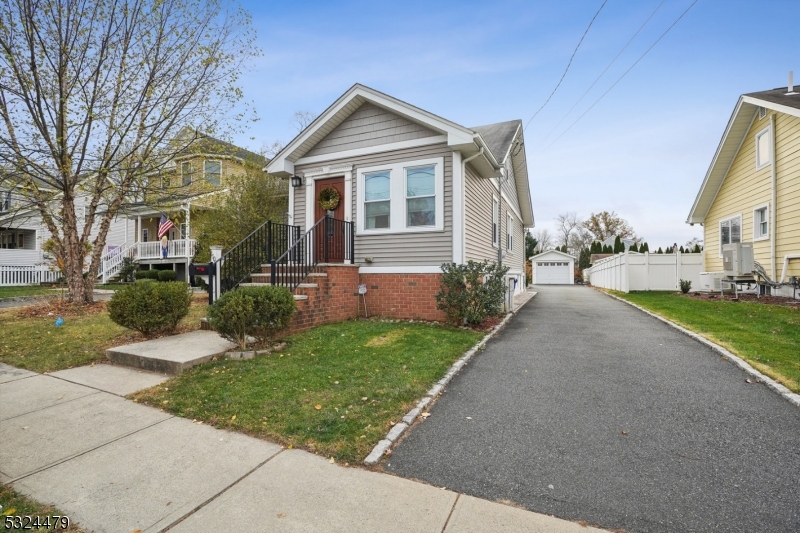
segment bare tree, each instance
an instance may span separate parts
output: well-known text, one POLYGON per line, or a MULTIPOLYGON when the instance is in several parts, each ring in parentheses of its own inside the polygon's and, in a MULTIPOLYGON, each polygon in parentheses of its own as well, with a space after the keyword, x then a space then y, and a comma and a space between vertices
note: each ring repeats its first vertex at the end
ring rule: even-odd
POLYGON ((557 245, 570 247, 570 238, 574 231, 582 226, 583 222, 578 217, 576 212, 566 212, 561 214, 560 214, 555 218, 556 224, 556 233, 557 245))
MULTIPOLYGON (((90 302, 110 224, 122 205, 148 188, 149 178, 170 164, 177 154, 184 153, 192 139, 177 135, 188 126, 217 135, 225 125, 224 118, 240 104, 242 93, 237 84, 245 62, 258 54, 249 15, 240 10, 229 11, 216 0, 6 0, 0 6, 0 157, 4 186, 10 183, 38 214, 51 234, 55 256, 62 263, 72 302, 90 302), (89 199, 84 219, 78 224, 75 199, 84 195, 89 199), (88 258, 88 275, 84 281, 83 272, 88 258), (97 231, 95 239, 90 242, 93 225, 97 231)), ((245 118, 242 113, 227 118, 245 118)))
POLYGON ((618 236, 621 238, 631 238, 636 239, 635 232, 628 222, 620 217, 614 212, 603 211, 599 213, 592 213, 588 219, 583 224, 584 228, 588 230, 593 235, 595 240, 599 241, 603 241, 610 236, 618 236))
POLYGON ((548 229, 546 228, 541 228, 534 230, 533 235, 537 242, 536 249, 536 253, 540 253, 549 250, 553 248, 553 238, 548 229))
POLYGON ((261 151, 267 159, 272 159, 276 155, 285 147, 285 143, 279 140, 277 140, 270 144, 269 145, 265 144, 263 145, 261 151))
POLYGON ((568 248, 571 254, 577 256, 584 250, 590 248, 595 239, 592 233, 583 227, 576 228, 570 235, 570 238, 568 248))
POLYGON ((298 131, 298 132, 302 132, 305 128, 315 120, 318 115, 315 113, 308 111, 296 111, 293 115, 293 120, 298 131))

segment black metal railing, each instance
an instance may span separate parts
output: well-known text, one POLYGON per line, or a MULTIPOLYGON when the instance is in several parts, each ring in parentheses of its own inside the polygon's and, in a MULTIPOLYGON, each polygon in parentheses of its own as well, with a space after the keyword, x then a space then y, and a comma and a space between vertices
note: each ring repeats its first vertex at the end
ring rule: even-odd
POLYGON ((317 221, 312 227, 280 256, 270 262, 270 281, 272 285, 281 286, 293 290, 311 274, 316 266, 321 263, 354 263, 354 223, 326 216, 317 221))
POLYGON ((291 246, 300 239, 300 227, 267 221, 224 254, 217 261, 216 275, 220 277, 220 293, 230 291, 246 280, 255 272, 261 269, 262 265, 268 264, 276 257, 283 257, 291 246))

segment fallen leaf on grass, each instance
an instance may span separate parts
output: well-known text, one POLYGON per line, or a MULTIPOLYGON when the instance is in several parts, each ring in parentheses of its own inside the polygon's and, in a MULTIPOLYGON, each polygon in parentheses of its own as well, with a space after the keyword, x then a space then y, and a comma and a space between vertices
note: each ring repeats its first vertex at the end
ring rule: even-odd
POLYGON ((314 406, 316 410, 320 410, 322 409, 322 405, 318 404, 314 406))
POLYGON ((237 417, 237 415, 233 415, 231 419, 231 421, 235 421, 237 417))

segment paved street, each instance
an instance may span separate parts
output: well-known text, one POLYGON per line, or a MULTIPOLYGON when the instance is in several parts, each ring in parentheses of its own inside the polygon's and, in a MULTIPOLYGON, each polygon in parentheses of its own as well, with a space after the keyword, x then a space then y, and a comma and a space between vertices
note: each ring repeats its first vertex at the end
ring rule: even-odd
POLYGON ((530 510, 631 532, 739 531, 800 532, 800 411, 763 385, 745 383, 746 374, 715 352, 634 308, 583 286, 538 286, 539 293, 451 383, 446 393, 437 401, 428 420, 413 427, 384 466, 388 471, 489 500, 510 500, 530 510))

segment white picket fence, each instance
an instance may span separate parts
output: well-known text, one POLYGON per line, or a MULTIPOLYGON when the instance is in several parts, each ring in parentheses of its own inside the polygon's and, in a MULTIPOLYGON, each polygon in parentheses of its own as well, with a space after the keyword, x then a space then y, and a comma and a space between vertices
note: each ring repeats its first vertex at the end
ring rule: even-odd
POLYGON ((14 286, 37 285, 43 283, 55 283, 59 277, 60 273, 52 270, 48 267, 43 265, 33 266, 10 266, 4 265, 0 267, 0 286, 14 286))
POLYGON ((588 269, 584 270, 584 280, 595 286, 627 293, 631 291, 671 291, 680 289, 679 283, 681 279, 691 281, 692 290, 698 290, 700 286, 700 274, 703 268, 702 253, 651 254, 646 252, 642 254, 625 252, 598 261, 588 269))

